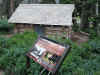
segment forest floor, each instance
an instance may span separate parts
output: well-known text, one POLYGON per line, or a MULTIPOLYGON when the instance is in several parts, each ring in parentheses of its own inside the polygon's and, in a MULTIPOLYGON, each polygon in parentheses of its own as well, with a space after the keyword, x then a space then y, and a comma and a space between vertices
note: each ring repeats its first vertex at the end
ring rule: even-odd
MULTIPOLYGON (((88 41, 89 39, 88 35, 84 33, 78 32, 73 32, 71 38, 72 41, 78 44, 80 44, 88 41)), ((1 36, 9 38, 13 36, 15 34, 4 34, 6 35, 1 35, 1 36)))
MULTIPOLYGON (((0 36, 10 38, 12 36, 14 35, 12 34, 2 34, 4 35, 1 34, 0 36)), ((4 75, 4 71, 2 70, 0 70, 0 75, 4 75)))
MULTIPOLYGON (((83 33, 77 32, 73 32, 72 35, 71 40, 76 43, 80 45, 80 44, 88 41, 89 39, 88 35, 87 35, 83 33)), ((13 36, 15 34, 8 34, 4 35, 0 35, 8 38, 9 38, 13 36)), ((4 71, 2 70, 0 70, 0 75, 4 75, 4 71)))

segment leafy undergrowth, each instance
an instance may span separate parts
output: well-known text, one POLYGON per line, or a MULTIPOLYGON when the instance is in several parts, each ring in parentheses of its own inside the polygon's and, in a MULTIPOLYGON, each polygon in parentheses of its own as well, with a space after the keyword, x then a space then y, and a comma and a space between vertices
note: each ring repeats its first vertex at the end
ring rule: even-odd
POLYGON ((70 75, 100 75, 100 39, 93 39, 95 40, 91 40, 87 43, 82 44, 81 46, 74 44, 72 44, 72 48, 71 51, 68 56, 65 60, 61 69, 61 71, 63 74, 61 75, 67 75, 65 74, 70 75))
MULTIPOLYGON (((28 32, 23 33, 25 34, 17 34, 14 36, 10 38, 6 38, 2 37, 0 39, 0 68, 5 70, 5 75, 25 75, 26 69, 26 59, 25 55, 26 53, 32 46, 37 37, 36 33, 28 32)), ((36 68, 35 65, 34 67, 36 68)))
POLYGON ((4 19, 0 20, 0 35, 3 34, 1 35, 7 34, 11 34, 13 31, 14 25, 13 24, 9 24, 7 19, 4 19))
MULTIPOLYGON (((32 60, 31 59, 31 64, 30 68, 27 68, 26 65, 26 59, 25 55, 28 50, 30 49, 37 38, 37 35, 35 33, 31 32, 26 32, 22 34, 17 34, 14 36, 10 38, 6 38, 2 37, 0 39, 0 68, 4 70, 5 71, 5 75, 39 75, 40 69, 41 71, 41 66, 38 66, 40 65, 36 63, 32 60)), ((58 74, 56 75, 100 75, 100 40, 99 38, 95 38, 91 40, 90 40, 86 43, 82 44, 81 46, 77 45, 69 40, 59 38, 57 39, 56 40, 63 43, 67 43, 70 44, 71 48, 71 50, 69 54, 65 59, 59 70, 58 74)))

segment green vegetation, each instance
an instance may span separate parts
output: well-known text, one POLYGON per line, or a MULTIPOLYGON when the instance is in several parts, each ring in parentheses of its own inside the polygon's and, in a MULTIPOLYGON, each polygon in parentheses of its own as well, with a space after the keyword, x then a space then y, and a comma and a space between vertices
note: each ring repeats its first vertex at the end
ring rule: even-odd
MULTIPOLYGON (((25 55, 28 50, 29 52, 29 48, 30 49, 37 38, 37 34, 33 32, 26 32, 22 34, 17 34, 10 38, 8 38, 0 37, 0 68, 4 70, 5 71, 5 75, 25 75, 27 73, 29 75, 38 75, 41 69, 41 66, 40 66, 32 60, 31 61, 31 67, 27 69, 26 64, 26 59, 25 55)), ((64 62, 59 70, 58 75, 67 75, 65 74, 70 75, 100 75, 100 38, 95 37, 91 39, 88 42, 81 45, 80 46, 74 43, 70 40, 69 40, 58 38, 57 41, 65 43, 67 43, 72 47, 70 52, 68 56, 66 57, 64 62)), ((53 39, 55 39, 54 37, 53 39)))
POLYGON ((10 29, 14 27, 13 25, 8 23, 8 20, 4 19, 5 20, 0 20, 0 29, 5 28, 10 28, 10 29))
POLYGON ((0 20, 0 34, 11 33, 11 30, 13 30, 14 26, 13 24, 10 24, 9 25, 8 20, 4 19, 2 20, 0 20))
MULTIPOLYGON (((3 69, 4 69, 5 73, 5 75, 25 75, 26 65, 26 59, 25 54, 32 46, 32 45, 36 39, 37 37, 38 36, 34 33, 30 32, 26 32, 23 34, 17 34, 14 36, 8 39, 8 38, 1 37, 0 40, 0 68, 3 69)), ((32 69, 34 69, 37 67, 33 66, 34 67, 36 67, 32 69)))
MULTIPOLYGON (((73 16, 77 18, 79 19, 77 20, 82 20, 82 23, 74 23, 74 30, 79 32, 81 30, 89 33, 91 35, 89 36, 90 40, 86 43, 84 43, 80 45, 78 45, 74 43, 70 40, 64 39, 66 38, 62 39, 61 37, 51 37, 50 35, 50 38, 63 43, 68 44, 71 46, 71 50, 69 54, 65 59, 59 70, 58 74, 56 75, 100 75, 100 37, 96 36, 99 35, 100 35, 100 15, 98 11, 99 16, 95 13, 98 9, 99 8, 100 10, 100 6, 97 8, 96 6, 97 0, 60 0, 60 3, 63 4, 74 3, 76 8, 73 16), (78 29, 79 27, 79 31, 78 29)), ((41 71, 41 66, 40 66, 32 60, 31 59, 31 64, 30 68, 27 68, 26 65, 26 58, 25 54, 27 53, 34 43, 37 38, 37 34, 33 32, 26 32, 22 34, 17 34, 10 38, 0 37, 0 69, 2 69, 5 71, 5 75, 39 75, 40 69, 41 71)), ((2 2, 3 9, 2 11, 3 15, 7 15, 8 18, 11 14, 11 9, 9 0, 4 0, 3 4, 2 2)), ((0 20, 0 33, 1 31, 5 31, 7 32, 10 30, 12 30, 14 25, 8 24, 7 20, 0 20)), ((14 6, 11 8, 14 9, 19 5, 19 4, 22 0, 16 0, 12 3, 14 3, 14 6)), ((52 0, 44 0, 44 3, 53 3, 56 1, 52 0)), ((98 3, 100 4, 99 1, 98 3)), ((3 33, 4 35, 4 32, 3 33)))
POLYGON ((100 39, 98 39, 96 38, 91 40, 87 43, 85 43, 80 46, 79 46, 75 44, 72 45, 72 48, 70 53, 64 62, 63 66, 62 67, 61 72, 63 72, 64 73, 65 71, 65 75, 66 75, 66 73, 69 75, 99 75, 100 73, 100 65, 99 67, 100 63, 99 65, 100 59, 100 51, 99 53, 100 49, 100 39), (98 73, 98 74, 95 73, 99 72, 98 73))

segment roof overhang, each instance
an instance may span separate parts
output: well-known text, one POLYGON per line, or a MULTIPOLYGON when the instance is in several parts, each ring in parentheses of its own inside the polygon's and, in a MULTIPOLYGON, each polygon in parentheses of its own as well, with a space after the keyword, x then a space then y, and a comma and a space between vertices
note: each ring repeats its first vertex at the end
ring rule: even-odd
POLYGON ((71 26, 73 24, 72 21, 72 14, 74 10, 74 4, 20 4, 19 6, 13 14, 8 21, 10 23, 21 23, 36 24, 51 25, 58 25, 71 26))

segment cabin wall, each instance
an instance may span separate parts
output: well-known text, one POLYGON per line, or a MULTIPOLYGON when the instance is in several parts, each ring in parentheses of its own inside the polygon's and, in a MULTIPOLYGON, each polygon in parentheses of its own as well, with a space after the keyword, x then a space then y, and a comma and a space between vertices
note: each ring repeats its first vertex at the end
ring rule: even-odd
POLYGON ((26 31, 33 31, 34 29, 32 28, 34 28, 32 24, 15 24, 14 32, 16 33, 20 33, 26 31))
POLYGON ((45 29, 45 34, 47 37, 50 36, 54 36, 57 37, 55 36, 60 37, 65 37, 70 38, 71 37, 72 29, 71 27, 61 26, 46 26, 44 27, 45 29))
POLYGON ((20 33, 26 31, 33 31, 31 30, 35 31, 38 35, 46 36, 46 37, 50 36, 59 37, 63 37, 67 38, 65 37, 70 38, 71 36, 72 31, 71 27, 63 26, 55 26, 43 25, 39 25, 25 24, 16 24, 15 27, 14 32, 16 33, 20 33))

